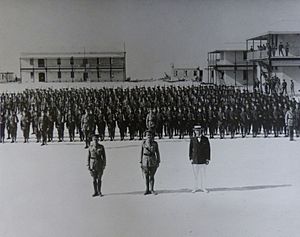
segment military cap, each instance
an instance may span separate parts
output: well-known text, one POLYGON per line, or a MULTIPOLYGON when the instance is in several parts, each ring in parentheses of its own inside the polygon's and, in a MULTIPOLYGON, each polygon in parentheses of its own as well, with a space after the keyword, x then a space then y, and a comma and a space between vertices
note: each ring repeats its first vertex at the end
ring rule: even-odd
POLYGON ((203 128, 199 125, 195 125, 193 129, 194 130, 201 130, 203 128))

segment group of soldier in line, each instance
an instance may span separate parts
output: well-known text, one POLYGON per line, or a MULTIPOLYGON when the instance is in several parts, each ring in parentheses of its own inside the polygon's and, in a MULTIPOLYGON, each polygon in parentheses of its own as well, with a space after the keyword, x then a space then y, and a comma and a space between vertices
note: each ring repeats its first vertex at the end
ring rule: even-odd
POLYGON ((53 141, 54 130, 57 129, 58 142, 64 141, 65 129, 68 129, 69 141, 74 141, 77 133, 81 142, 85 141, 87 149, 91 140, 91 135, 97 132, 101 141, 105 139, 106 129, 110 140, 115 140, 116 127, 118 127, 121 140, 129 136, 130 140, 143 138, 149 122, 153 124, 154 135, 160 139, 164 137, 172 138, 177 135, 181 140, 187 135, 192 137, 193 125, 200 124, 205 134, 209 134, 212 139, 217 133, 222 140, 227 134, 233 139, 238 132, 244 137, 252 132, 252 136, 256 137, 263 130, 265 138, 273 131, 275 137, 282 133, 287 136, 289 131, 285 117, 288 110, 293 110, 293 127, 298 137, 300 128, 300 115, 299 106, 296 100, 282 94, 264 94, 257 91, 250 92, 225 86, 192 86, 147 87, 87 89, 89 88, 73 89, 32 89, 17 93, 0 93, 0 142, 5 143, 5 131, 7 131, 7 139, 11 138, 11 142, 16 142, 18 127, 18 123, 23 132, 24 142, 28 142, 31 133, 35 135, 36 141, 44 144, 53 141))

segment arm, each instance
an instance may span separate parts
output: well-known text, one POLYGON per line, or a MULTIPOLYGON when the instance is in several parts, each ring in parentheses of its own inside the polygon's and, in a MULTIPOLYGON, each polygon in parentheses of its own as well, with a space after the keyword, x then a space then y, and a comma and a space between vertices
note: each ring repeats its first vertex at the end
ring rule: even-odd
POLYGON ((142 143, 142 146, 140 160, 140 164, 142 164, 142 161, 144 149, 143 144, 145 143, 142 143))
POLYGON ((208 138, 207 140, 207 155, 206 164, 208 164, 210 160, 211 154, 210 143, 208 138))
POLYGON ((160 163, 160 156, 158 144, 156 142, 156 156, 158 164, 160 163))
POLYGON ((193 140, 192 139, 194 138, 191 138, 190 142, 189 151, 189 159, 192 160, 193 146, 193 140))
POLYGON ((103 157, 104 167, 106 167, 106 155, 104 147, 103 148, 103 157))
POLYGON ((89 170, 91 169, 90 166, 90 159, 91 155, 89 150, 88 153, 88 155, 87 166, 89 170))

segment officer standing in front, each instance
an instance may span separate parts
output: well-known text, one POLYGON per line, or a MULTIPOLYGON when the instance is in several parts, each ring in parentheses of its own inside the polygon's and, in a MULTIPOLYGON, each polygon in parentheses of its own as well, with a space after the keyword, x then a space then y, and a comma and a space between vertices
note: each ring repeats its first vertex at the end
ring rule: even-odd
POLYGON ((293 141, 294 140, 293 135, 294 137, 294 127, 295 117, 292 107, 290 107, 290 109, 286 112, 285 117, 285 124, 288 129, 289 137, 290 137, 290 141, 293 141))
POLYGON ((146 132, 147 136, 146 140, 144 140, 142 144, 141 154, 140 165, 141 163, 142 172, 144 173, 146 181, 146 190, 144 194, 145 195, 152 194, 156 195, 156 193, 154 190, 154 183, 155 181, 154 177, 158 167, 159 167, 160 161, 160 157, 158 145, 156 141, 154 141, 154 135, 152 131, 149 130, 146 132), (151 191, 148 189, 151 188, 151 191))
POLYGON ((209 141, 207 137, 203 135, 203 129, 202 127, 197 125, 198 126, 194 126, 194 135, 191 139, 190 141, 189 154, 189 158, 191 162, 193 170, 194 178, 194 188, 192 192, 194 193, 198 191, 198 179, 199 173, 200 171, 201 185, 201 191, 208 193, 208 191, 205 184, 206 168, 210 161, 210 145, 209 141))
POLYGON ((102 181, 102 177, 104 170, 106 166, 106 157, 105 150, 103 145, 99 144, 97 135, 93 135, 91 144, 90 145, 88 151, 88 168, 90 171, 91 175, 93 178, 93 182, 94 192, 93 197, 98 196, 103 196, 101 191, 102 181))

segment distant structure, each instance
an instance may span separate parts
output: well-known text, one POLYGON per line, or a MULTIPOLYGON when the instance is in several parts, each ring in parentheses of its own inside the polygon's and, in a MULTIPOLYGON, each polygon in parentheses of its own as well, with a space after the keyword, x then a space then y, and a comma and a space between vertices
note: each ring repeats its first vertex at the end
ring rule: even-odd
POLYGON ((265 82, 265 81, 274 77, 277 77, 282 80, 285 79, 287 82, 294 79, 295 88, 299 89, 300 85, 300 32, 290 31, 269 31, 269 32, 252 37, 246 40, 246 46, 248 51, 247 55, 247 59, 249 63, 253 64, 256 70, 253 78, 259 81, 262 86, 265 82))
POLYGON ((82 52, 80 53, 22 53, 20 59, 20 76, 22 82, 90 82, 113 81, 126 81, 126 52, 82 52))
POLYGON ((244 86, 248 86, 252 84, 253 72, 253 65, 248 63, 247 58, 247 50, 239 49, 234 50, 230 49, 225 50, 216 50, 208 53, 208 59, 207 57, 208 65, 207 71, 208 73, 208 83, 212 83, 218 85, 223 85, 244 86))
POLYGON ((18 81, 14 73, 12 72, 0 72, 0 83, 16 82, 18 81))
POLYGON ((171 66, 171 76, 170 76, 172 81, 183 80, 191 80, 198 81, 202 82, 203 75, 203 71, 198 67, 190 68, 184 67, 178 68, 180 67, 175 67, 173 63, 171 66))

